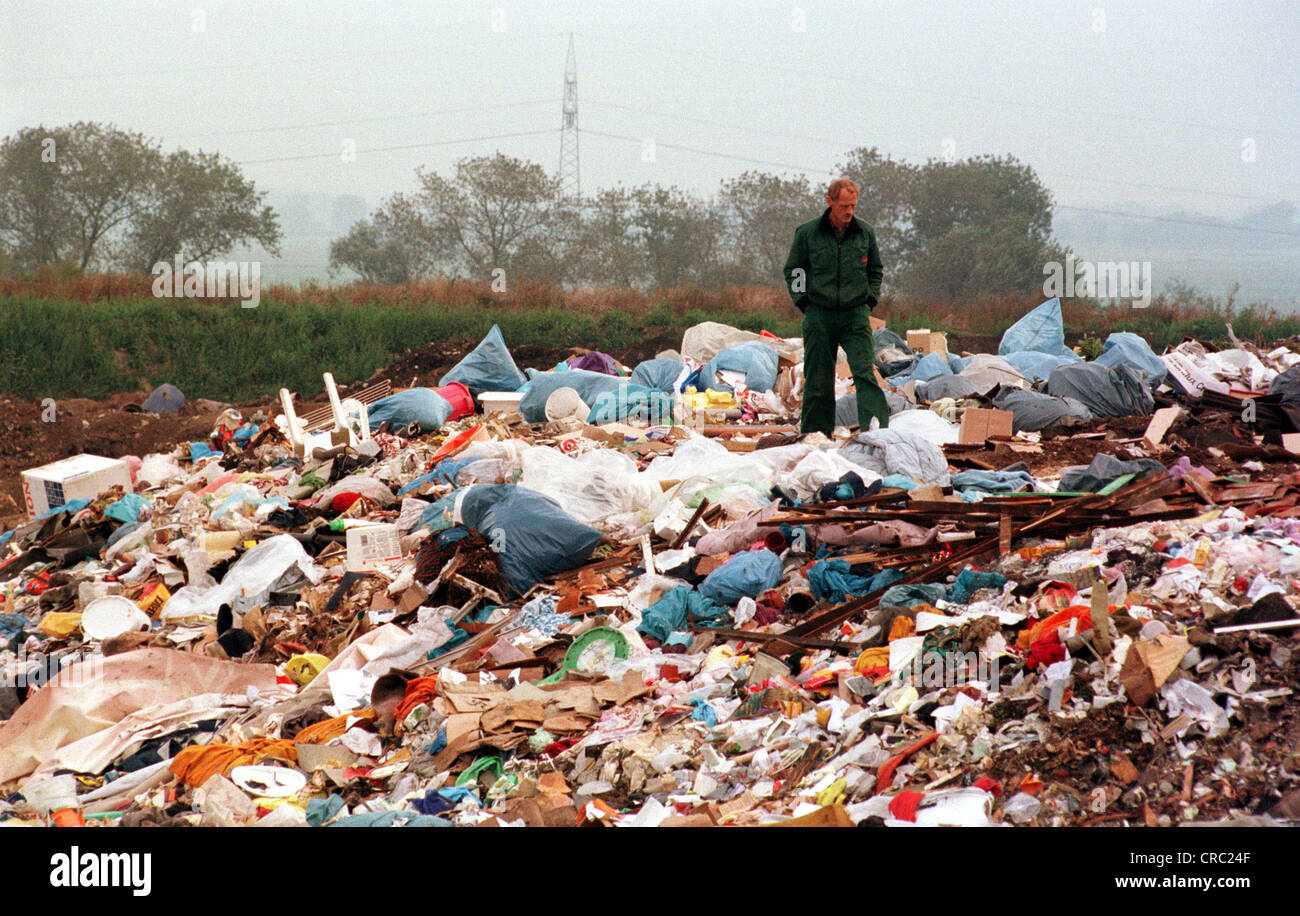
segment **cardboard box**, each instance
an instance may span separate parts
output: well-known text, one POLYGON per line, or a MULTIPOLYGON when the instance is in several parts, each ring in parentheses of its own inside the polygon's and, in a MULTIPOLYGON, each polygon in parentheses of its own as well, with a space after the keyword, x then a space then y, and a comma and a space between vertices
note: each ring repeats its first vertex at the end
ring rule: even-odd
POLYGON ((886 327, 886 320, 878 318, 874 316, 869 316, 869 321, 870 327, 873 332, 886 327))
POLYGON ((982 443, 993 437, 1011 437, 1013 433, 1013 414, 1007 411, 979 408, 969 408, 963 413, 959 436, 959 444, 977 444, 982 443))
POLYGON ((940 353, 946 357, 948 352, 946 333, 932 331, 928 329, 914 329, 907 331, 906 341, 909 348, 924 354, 936 352, 940 353))
POLYGON ((125 461, 85 453, 22 472, 21 476, 24 497, 29 518, 34 518, 76 499, 92 499, 116 486, 122 486, 127 493, 132 492, 130 472, 125 461))

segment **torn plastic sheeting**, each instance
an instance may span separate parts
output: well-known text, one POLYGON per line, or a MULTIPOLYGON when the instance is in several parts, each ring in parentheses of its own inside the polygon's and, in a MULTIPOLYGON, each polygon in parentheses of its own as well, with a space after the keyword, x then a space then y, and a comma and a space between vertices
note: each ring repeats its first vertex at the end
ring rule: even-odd
POLYGON ((507 484, 486 484, 468 487, 460 506, 460 519, 499 546, 498 555, 502 573, 511 589, 522 595, 547 576, 584 564, 602 536, 600 532, 572 518, 552 499, 526 487, 507 484))
POLYGON ((762 341, 747 341, 736 346, 718 352, 705 366, 701 375, 701 388, 731 391, 731 387, 716 378, 719 371, 731 371, 743 373, 746 377, 745 386, 754 391, 770 391, 776 386, 779 358, 775 348, 762 341))
POLYGON ((1154 411, 1155 405, 1145 374, 1125 365, 1110 367, 1091 362, 1061 367, 1052 372, 1047 383, 1049 395, 1071 398, 1083 404, 1097 417, 1148 416, 1154 411))
MULTIPOLYGON (((739 454, 728 451, 718 440, 697 436, 678 444, 671 455, 659 455, 652 460, 643 473, 647 479, 654 481, 681 481, 681 488, 676 495, 684 502, 690 503, 694 494, 710 487, 727 484, 748 484, 761 491, 769 490, 773 482, 773 467, 760 457, 762 452, 739 454)), ((811 446, 805 446, 796 452, 801 459, 812 450, 811 446)))
POLYGON ((998 355, 1002 356, 1027 351, 1035 351, 1076 361, 1080 358, 1065 345, 1062 312, 1059 298, 1053 298, 1036 307, 1021 318, 1005 331, 999 344, 998 355))
POLYGON ((762 549, 736 554, 724 564, 711 572, 699 586, 699 592, 711 601, 728 606, 735 606, 742 597, 754 598, 781 582, 781 560, 772 550, 762 549))
POLYGON ((674 631, 687 628, 692 622, 710 626, 721 626, 728 620, 728 610, 690 587, 680 586, 671 590, 643 612, 641 623, 636 627, 637 632, 664 643, 674 631))
POLYGON ((1129 474, 1136 474, 1140 475, 1152 472, 1165 473, 1165 466, 1155 459, 1140 459, 1129 461, 1124 461, 1103 453, 1095 456, 1089 465, 1065 468, 1061 473, 1059 489, 1064 492, 1097 492, 1117 478, 1129 474))
POLYGON ((485 391, 517 391, 527 380, 517 367, 507 347, 498 325, 494 325, 478 345, 438 381, 439 388, 455 382, 465 385, 475 397, 485 391))
POLYGON ((581 523, 608 530, 620 524, 618 518, 653 504, 662 496, 662 489, 657 483, 642 476, 635 461, 626 454, 610 449, 597 449, 572 457, 549 447, 526 448, 521 458, 522 472, 519 484, 554 499, 562 508, 581 523))
POLYGON ((1057 397, 1026 389, 1002 388, 991 401, 995 408, 1013 413, 1013 432, 1034 431, 1061 424, 1068 418, 1073 418, 1082 423, 1090 422, 1093 418, 1091 411, 1083 404, 1071 398, 1057 397))
POLYGON ((842 559, 819 560, 807 573, 812 595, 820 601, 828 601, 835 604, 843 603, 850 596, 862 596, 892 584, 903 577, 903 573, 896 569, 886 569, 871 577, 858 576, 850 572, 850 564, 842 559))
POLYGON ((215 520, 219 519, 232 512, 237 512, 243 505, 251 506, 255 511, 268 504, 287 511, 289 507, 287 500, 282 497, 263 497, 258 488, 245 484, 232 488, 217 507, 212 510, 210 517, 215 520))
POLYGON ((881 477, 898 474, 919 482, 944 487, 950 484, 948 462, 941 448, 925 436, 892 426, 886 429, 859 433, 840 449, 840 453, 849 460, 881 477))
POLYGON ((174 702, 199 694, 243 694, 249 686, 268 693, 275 688, 275 666, 239 663, 164 648, 147 648, 108 657, 92 657, 73 663, 28 699, 0 729, 0 783, 28 774, 45 760, 54 758, 58 749, 110 727, 136 711, 174 702))
POLYGON ((959 442, 960 427, 956 424, 947 422, 932 411, 926 410, 908 410, 891 416, 888 429, 912 433, 922 437, 939 446, 959 442))
POLYGON ((827 484, 839 482, 849 473, 857 474, 864 484, 870 486, 880 475, 848 459, 838 449, 814 450, 808 454, 790 471, 776 474, 773 483, 799 499, 809 499, 827 484))
POLYGON ((970 381, 976 388, 976 392, 981 396, 985 396, 1000 385, 1022 388, 1028 386, 1028 381, 1013 365, 1003 358, 989 354, 974 354, 960 371, 960 376, 970 381))
POLYGON ((300 542, 288 533, 272 537, 249 549, 226 572, 221 583, 213 587, 185 586, 174 593, 164 606, 160 615, 164 619, 203 615, 215 616, 220 606, 241 597, 257 599, 267 595, 276 583, 295 569, 313 583, 319 582, 326 573, 317 567, 300 542))
POLYGON ((721 351, 751 341, 761 342, 775 350, 778 354, 797 364, 802 362, 803 346, 801 338, 790 340, 765 336, 755 332, 742 330, 719 322, 705 321, 684 331, 681 349, 682 356, 703 364, 707 363, 721 351))
POLYGON ((1139 335, 1131 332, 1113 332, 1106 338, 1101 355, 1094 360, 1096 364, 1110 366, 1127 365, 1145 374, 1151 387, 1155 387, 1162 383, 1168 371, 1164 363, 1154 352, 1146 340, 1139 335))

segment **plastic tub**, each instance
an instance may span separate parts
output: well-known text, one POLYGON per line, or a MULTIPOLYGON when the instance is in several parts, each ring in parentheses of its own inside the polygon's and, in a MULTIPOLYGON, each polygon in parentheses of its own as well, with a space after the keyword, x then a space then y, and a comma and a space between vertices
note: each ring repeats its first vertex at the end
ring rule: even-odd
POLYGON ((444 386, 436 389, 437 393, 450 403, 453 409, 453 413, 448 419, 452 421, 474 413, 474 399, 468 387, 458 382, 450 382, 444 386))
POLYGON ((551 421, 556 421, 570 417, 575 417, 585 423, 590 413, 590 408, 582 399, 578 391, 570 387, 560 387, 551 393, 547 399, 544 409, 546 418, 551 421))
POLYGON ((113 638, 128 632, 150 629, 151 620, 133 601, 121 596, 106 596, 94 600, 84 607, 81 620, 81 628, 86 636, 93 639, 102 640, 113 638))
POLYGON ((482 392, 478 397, 478 401, 484 413, 499 411, 507 413, 519 411, 519 406, 524 396, 521 392, 482 392))

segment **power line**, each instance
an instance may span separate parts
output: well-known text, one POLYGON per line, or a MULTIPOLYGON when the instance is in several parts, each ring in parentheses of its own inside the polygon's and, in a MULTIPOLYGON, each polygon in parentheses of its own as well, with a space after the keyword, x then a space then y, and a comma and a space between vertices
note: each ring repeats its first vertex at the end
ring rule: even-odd
MULTIPOLYGON (((655 50, 686 56, 709 58, 756 69, 846 83, 862 86, 862 78, 843 76, 824 70, 810 70, 754 61, 688 48, 677 47, 614 36, 579 32, 579 35, 604 41, 621 41, 655 50)), ((1128 115, 1115 111, 1075 107, 1069 109, 1070 115, 1087 114, 1112 119, 1173 125, 1198 129, 1237 133, 1242 136, 1273 135, 1300 139, 1300 133, 1292 131, 1264 130, 1248 130, 1222 124, 1146 116, 1128 115)), ((870 83, 872 87, 936 96, 943 99, 957 99, 1061 114, 1061 106, 1049 104, 1004 99, 944 89, 933 89, 877 79, 873 77, 870 83)))
MULTIPOLYGON (((528 131, 423 143, 368 148, 354 150, 356 154, 417 149, 465 143, 481 142, 493 140, 551 134, 557 133, 555 128, 528 131)), ((301 155, 250 160, 236 160, 235 164, 244 165, 340 157, 340 152, 336 150, 328 153, 306 154, 301 155)))
MULTIPOLYGON (((1246 226, 1236 226, 1164 216, 1134 214, 1117 211, 1060 204, 1054 204, 1057 209, 1075 210, 1128 218, 1200 226, 1228 231, 1252 232, 1300 238, 1300 233, 1246 226)), ((813 174, 836 174, 832 171, 794 164, 774 162, 668 143, 661 143, 655 140, 655 146, 685 151, 725 159, 777 166, 813 174)), ((643 144, 645 138, 604 132, 584 130, 583 133, 643 144)))
POLYGON ((197 133, 175 134, 170 136, 187 138, 217 136, 231 136, 286 131, 300 129, 379 122, 463 113, 470 113, 494 110, 510 109, 556 103, 559 98, 551 98, 483 106, 466 106, 405 114, 346 119, 257 128, 253 128, 197 133))
POLYGON ((1300 238, 1300 232, 1295 232, 1257 227, 1227 225, 1205 221, 1192 220, 1174 217, 1134 214, 1102 209, 1060 204, 1055 204, 1056 208, 1116 216, 1120 217, 1143 220, 1148 220, 1206 227, 1230 231, 1244 231, 1291 237, 1300 238))
MULTIPOLYGON (((849 149, 863 144, 857 142, 818 137, 791 131, 778 131, 722 122, 712 119, 683 115, 588 99, 588 104, 600 107, 620 110, 642 115, 689 122, 761 135, 809 141, 849 149)), ((1046 171, 1034 170, 1040 175, 1086 181, 1096 183, 1135 187, 1196 195, 1202 195, 1269 203, 1277 202, 1278 197, 1267 197, 1171 186, 1046 171)), ((899 154, 917 159, 935 158, 914 152, 904 152, 899 154)))
POLYGON ((651 140, 656 148, 674 149, 714 157, 755 164, 773 166, 818 174, 834 174, 833 170, 819 169, 788 163, 716 152, 699 148, 670 143, 661 142, 653 138, 640 137, 583 129, 582 134, 640 143, 651 140))

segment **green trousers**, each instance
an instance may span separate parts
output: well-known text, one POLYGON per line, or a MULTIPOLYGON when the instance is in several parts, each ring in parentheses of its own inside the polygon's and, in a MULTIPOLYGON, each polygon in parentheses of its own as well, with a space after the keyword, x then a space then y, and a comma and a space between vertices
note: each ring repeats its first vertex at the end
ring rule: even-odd
POLYGON ((881 428, 887 427, 890 412, 886 399, 874 376, 874 340, 869 321, 869 311, 865 306, 854 309, 836 310, 813 305, 808 307, 803 320, 804 360, 804 384, 801 425, 801 433, 821 432, 829 437, 833 433, 835 413, 835 371, 838 348, 843 346, 856 388, 858 423, 861 431, 869 430, 871 417, 877 417, 881 428))

